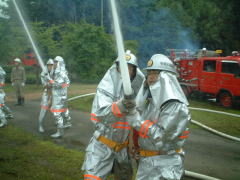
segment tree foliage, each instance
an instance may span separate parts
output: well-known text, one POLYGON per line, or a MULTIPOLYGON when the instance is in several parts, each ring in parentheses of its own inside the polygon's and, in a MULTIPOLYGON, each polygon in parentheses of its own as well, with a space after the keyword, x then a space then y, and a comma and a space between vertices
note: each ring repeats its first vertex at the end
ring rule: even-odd
MULTIPOLYGON (((141 67, 145 66, 147 60, 155 53, 165 53, 166 48, 186 48, 194 50, 204 47, 212 50, 221 49, 227 54, 234 50, 240 50, 240 13, 239 9, 240 5, 240 1, 230 0, 202 0, 200 1, 192 0, 116 0, 118 7, 126 49, 131 49, 139 58, 141 67)), ((67 65, 73 75, 80 79, 89 79, 94 80, 100 78, 116 57, 116 53, 112 27, 111 16, 108 0, 18 0, 18 2, 37 45, 45 61, 49 58, 57 55, 61 55, 66 59, 67 65), (101 1, 103 4, 103 9, 101 9, 101 1), (100 26, 103 19, 103 27, 100 26)), ((2 13, 10 18, 0 18, 0 44, 1 62, 6 62, 17 56, 21 57, 24 52, 31 47, 13 6, 12 1, 8 1, 8 7, 0 7, 2 13)))
POLYGON ((112 65, 114 58, 116 58, 113 43, 112 37, 104 32, 102 28, 98 27, 97 29, 95 26, 83 22, 80 24, 67 24, 65 31, 62 35, 63 39, 63 44, 62 45, 65 50, 65 55, 70 61, 71 59, 70 69, 81 74, 80 79, 99 79, 99 75, 103 75, 106 69, 112 65))

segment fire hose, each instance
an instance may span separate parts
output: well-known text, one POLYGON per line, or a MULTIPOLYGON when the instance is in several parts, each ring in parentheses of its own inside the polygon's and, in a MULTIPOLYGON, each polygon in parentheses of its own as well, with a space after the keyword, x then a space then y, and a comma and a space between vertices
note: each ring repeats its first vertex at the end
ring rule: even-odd
POLYGON ((71 101, 79 98, 90 96, 95 95, 95 93, 88 93, 90 94, 85 94, 73 97, 68 99, 67 101, 71 101))
POLYGON ((205 175, 193 172, 185 170, 185 176, 191 177, 203 180, 220 180, 220 179, 213 177, 212 177, 205 175))
POLYGON ((118 53, 118 57, 120 64, 121 77, 122 77, 124 93, 126 96, 130 96, 132 93, 131 83, 130 81, 128 69, 125 54, 123 40, 120 27, 119 20, 117 12, 115 0, 110 0, 111 5, 111 9, 112 13, 113 21, 115 36, 117 47, 118 53))
MULTIPOLYGON (((240 138, 236 137, 220 132, 205 125, 201 123, 194 120, 191 120, 192 123, 205 129, 213 133, 226 138, 236 141, 240 142, 240 138)), ((200 108, 189 107, 189 109, 196 110, 204 111, 208 112, 212 112, 222 114, 228 115, 236 117, 240 117, 240 115, 231 113, 227 113, 225 112, 212 110, 200 108)))

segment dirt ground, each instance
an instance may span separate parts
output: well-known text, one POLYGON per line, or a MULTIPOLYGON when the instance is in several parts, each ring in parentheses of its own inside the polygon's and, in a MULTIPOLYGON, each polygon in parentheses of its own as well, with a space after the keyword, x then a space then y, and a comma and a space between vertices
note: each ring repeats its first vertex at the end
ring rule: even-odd
MULTIPOLYGON (((186 152, 185 161, 185 170, 191 171, 226 180, 240 180, 240 143, 229 140, 215 135, 201 129, 190 129, 191 134, 187 141, 185 148, 186 152)), ((56 131, 56 128, 52 116, 48 113, 44 122, 44 126, 46 131, 42 134, 38 132, 38 116, 40 108, 40 94, 32 94, 26 96, 26 102, 25 106, 15 106, 14 95, 10 93, 7 100, 7 105, 12 109, 15 119, 11 120, 9 123, 26 130, 40 137, 44 140, 50 140, 58 144, 71 148, 82 150, 84 150, 93 132, 94 128, 90 120, 90 114, 88 113, 74 110, 70 110, 72 119, 73 127, 66 130, 63 138, 55 140, 50 139, 50 135, 56 131)), ((184 180, 188 180, 192 178, 185 177, 184 180)))

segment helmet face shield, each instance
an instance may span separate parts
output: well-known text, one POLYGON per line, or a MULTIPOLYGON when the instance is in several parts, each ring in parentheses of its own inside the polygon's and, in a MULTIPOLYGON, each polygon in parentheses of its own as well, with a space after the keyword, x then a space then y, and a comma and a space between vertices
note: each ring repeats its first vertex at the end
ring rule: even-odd
POLYGON ((155 81, 156 83, 159 77, 160 71, 161 70, 147 70, 147 77, 146 78, 148 85, 151 85, 155 83, 155 81))
POLYGON ((54 68, 55 70, 58 66, 59 62, 54 59, 53 69, 54 68))
POLYGON ((49 59, 46 64, 47 66, 47 68, 49 72, 52 71, 54 63, 53 59, 49 59))
MULTIPOLYGON (((133 80, 135 78, 137 71, 137 67, 136 66, 129 63, 127 64, 128 66, 128 70, 130 78, 130 80, 133 80)), ((120 72, 121 72, 119 65, 119 62, 118 61, 114 62, 116 63, 117 71, 120 72)))
POLYGON ((161 70, 147 70, 147 76, 152 75, 159 75, 160 71, 161 70))
POLYGON ((135 65, 129 64, 128 65, 128 69, 131 82, 134 78, 135 78, 136 74, 137 67, 135 65))

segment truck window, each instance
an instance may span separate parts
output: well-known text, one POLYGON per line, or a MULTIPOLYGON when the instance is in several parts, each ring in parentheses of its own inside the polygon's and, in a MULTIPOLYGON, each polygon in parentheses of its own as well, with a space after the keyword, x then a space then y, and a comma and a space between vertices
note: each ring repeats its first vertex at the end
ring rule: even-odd
POLYGON ((240 77, 240 65, 236 62, 222 62, 222 73, 234 74, 236 77, 240 77))
POLYGON ((203 67, 203 71, 210 72, 216 72, 216 61, 212 60, 205 60, 204 63, 203 67))

